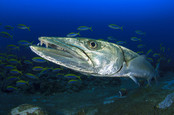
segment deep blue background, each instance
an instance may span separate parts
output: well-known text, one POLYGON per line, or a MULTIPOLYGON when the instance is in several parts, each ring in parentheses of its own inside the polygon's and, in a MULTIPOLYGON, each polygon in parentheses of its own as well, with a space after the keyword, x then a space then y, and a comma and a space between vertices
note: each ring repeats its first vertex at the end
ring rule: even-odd
POLYGON ((173 56, 174 54, 173 46, 174 42, 174 28, 174 0, 0 0, 0 21, 3 25, 0 26, 0 31, 4 31, 3 26, 8 25, 14 26, 14 27, 18 24, 25 24, 31 27, 31 32, 24 30, 20 30, 16 28, 14 31, 8 31, 14 35, 14 40, 1 38, 0 48, 2 48, 9 44, 17 44, 17 40, 25 40, 38 42, 37 38, 41 36, 65 36, 71 32, 78 32, 76 27, 83 26, 92 26, 94 32, 88 31, 81 32, 81 37, 100 38, 107 38, 107 36, 113 36, 117 38, 117 40, 121 40, 129 42, 125 46, 133 50, 137 50, 134 42, 130 41, 130 37, 135 36, 140 37, 133 32, 138 29, 147 33, 143 38, 143 42, 142 43, 146 45, 145 49, 146 51, 151 48, 159 51, 159 44, 163 43, 166 48, 170 48, 168 55, 173 56), (124 31, 110 29, 107 24, 118 24, 116 25, 124 26, 124 31))

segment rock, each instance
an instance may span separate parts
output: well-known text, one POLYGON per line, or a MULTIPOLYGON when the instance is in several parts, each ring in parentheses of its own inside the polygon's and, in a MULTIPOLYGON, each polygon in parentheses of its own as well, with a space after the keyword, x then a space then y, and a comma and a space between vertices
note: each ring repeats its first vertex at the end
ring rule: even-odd
POLYGON ((21 104, 23 105, 19 105, 18 107, 12 109, 10 113, 8 114, 11 115, 46 115, 48 114, 39 107, 34 105, 25 104, 21 104))
POLYGON ((174 100, 174 92, 172 93, 167 95, 164 100, 157 105, 157 108, 163 109, 167 108, 171 106, 174 100))

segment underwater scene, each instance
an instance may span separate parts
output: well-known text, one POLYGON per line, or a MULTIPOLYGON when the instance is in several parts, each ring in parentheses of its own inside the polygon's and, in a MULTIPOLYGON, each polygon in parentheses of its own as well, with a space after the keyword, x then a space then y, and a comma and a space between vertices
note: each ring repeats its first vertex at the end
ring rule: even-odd
POLYGON ((174 39, 173 29, 174 25, 174 0, 79 0, 0 0, 0 94, 0 115, 174 115, 174 109, 174 39))

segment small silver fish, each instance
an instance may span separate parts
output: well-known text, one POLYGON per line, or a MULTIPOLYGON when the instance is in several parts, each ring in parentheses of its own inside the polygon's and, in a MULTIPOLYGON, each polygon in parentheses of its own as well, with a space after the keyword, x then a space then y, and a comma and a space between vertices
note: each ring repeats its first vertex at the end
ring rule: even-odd
POLYGON ((30 31, 31 31, 29 26, 28 28, 27 26, 23 24, 19 24, 18 23, 17 28, 22 29, 26 30, 24 29, 26 29, 30 31))
POLYGON ((131 37, 131 40, 134 41, 141 41, 141 38, 133 37, 131 37))
POLYGON ((115 24, 110 24, 107 26, 113 29, 119 29, 123 31, 123 26, 119 26, 115 24))
POLYGON ((67 33, 67 37, 75 37, 79 35, 80 37, 80 33, 78 32, 79 33, 72 32, 68 34, 67 33))
POLYGON ((82 31, 85 30, 89 30, 93 31, 92 28, 92 27, 85 26, 81 26, 76 29, 82 31))

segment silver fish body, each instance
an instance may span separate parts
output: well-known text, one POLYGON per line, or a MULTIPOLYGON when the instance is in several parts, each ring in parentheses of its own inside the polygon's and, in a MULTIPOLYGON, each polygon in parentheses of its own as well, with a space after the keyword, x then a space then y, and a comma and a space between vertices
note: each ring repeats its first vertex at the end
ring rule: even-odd
POLYGON ((30 46, 31 50, 43 58, 57 64, 68 68, 79 72, 83 74, 96 76, 101 77, 129 77, 135 81, 138 84, 136 77, 146 78, 149 84, 152 78, 158 76, 158 74, 153 67, 146 59, 145 57, 136 53, 131 50, 119 45, 112 43, 104 41, 86 38, 78 38, 58 37, 39 37, 40 45, 36 46, 30 46), (46 47, 42 47, 42 44, 45 44, 46 47))

